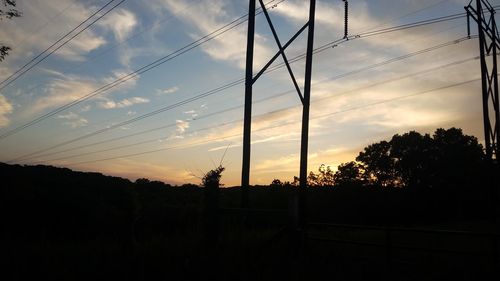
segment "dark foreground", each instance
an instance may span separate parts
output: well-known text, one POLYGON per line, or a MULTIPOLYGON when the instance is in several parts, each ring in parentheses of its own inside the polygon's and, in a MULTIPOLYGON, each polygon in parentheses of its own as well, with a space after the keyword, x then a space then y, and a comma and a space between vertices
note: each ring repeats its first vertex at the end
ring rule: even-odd
POLYGON ((255 187, 250 190, 251 211, 238 209, 240 194, 239 187, 220 190, 218 211, 207 210, 204 189, 193 186, 172 187, 160 183, 143 180, 133 183, 128 180, 43 166, 27 167, 0 164, 1 188, 1 254, 3 280, 49 279, 54 280, 343 280, 499 280, 499 237, 494 234, 496 229, 494 203, 489 195, 491 189, 483 186, 434 189, 380 189, 365 187, 314 188, 308 192, 308 231, 297 232, 294 223, 295 188, 255 187))

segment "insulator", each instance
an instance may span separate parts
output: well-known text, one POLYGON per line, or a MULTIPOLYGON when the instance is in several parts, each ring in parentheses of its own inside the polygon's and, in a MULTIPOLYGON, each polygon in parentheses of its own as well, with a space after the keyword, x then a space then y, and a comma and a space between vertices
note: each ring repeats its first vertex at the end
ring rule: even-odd
POLYGON ((345 7, 344 22, 344 38, 348 38, 348 1, 346 0, 344 2, 345 7))
POLYGON ((470 40, 470 14, 467 10, 467 36, 470 40))

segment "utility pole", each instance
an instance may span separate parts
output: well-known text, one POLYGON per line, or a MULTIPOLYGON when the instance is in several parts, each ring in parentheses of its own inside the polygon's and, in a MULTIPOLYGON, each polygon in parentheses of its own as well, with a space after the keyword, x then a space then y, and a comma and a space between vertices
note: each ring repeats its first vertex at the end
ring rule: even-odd
POLYGON ((252 96, 253 74, 253 62, 254 44, 255 22, 255 0, 249 0, 248 26, 247 39, 246 65, 245 86, 244 124, 243 135, 243 150, 242 167, 241 190, 242 193, 241 198, 241 208, 248 208, 249 201, 248 198, 249 181, 250 167, 250 154, 251 134, 252 96))
POLYGON ((473 0, 465 8, 468 18, 472 18, 477 24, 478 28, 480 55, 482 90, 483 117, 485 140, 485 149, 487 158, 492 162, 498 163, 498 152, 500 141, 500 118, 497 69, 497 53, 500 46, 499 35, 495 20, 495 11, 487 0, 476 0, 475 7, 472 4, 473 0))
POLYGON ((300 169, 300 174, 299 178, 300 180, 299 203, 299 230, 304 231, 306 227, 306 206, 307 184, 308 145, 309 119, 311 85, 313 52, 314 34, 315 10, 316 0, 311 0, 310 3, 309 19, 308 24, 308 34, 306 56, 305 75, 303 103, 302 125, 301 140, 300 169))
POLYGON ((275 41, 278 48, 277 52, 255 76, 253 76, 253 64, 255 28, 255 0, 249 0, 249 18, 248 22, 245 87, 245 100, 244 123, 242 176, 242 200, 241 198, 242 208, 247 208, 249 204, 248 196, 250 168, 251 118, 252 86, 277 58, 281 56, 285 64, 298 95, 303 105, 302 133, 300 175, 301 180, 299 196, 299 220, 300 227, 304 228, 305 218, 305 196, 307 185, 307 157, 308 135, 309 112, 312 68, 313 42, 314 36, 315 0, 310 0, 309 20, 283 45, 279 38, 263 0, 259 0, 260 6, 273 35, 275 41), (288 46, 306 29, 308 29, 304 91, 303 95, 288 61, 285 51, 288 46))

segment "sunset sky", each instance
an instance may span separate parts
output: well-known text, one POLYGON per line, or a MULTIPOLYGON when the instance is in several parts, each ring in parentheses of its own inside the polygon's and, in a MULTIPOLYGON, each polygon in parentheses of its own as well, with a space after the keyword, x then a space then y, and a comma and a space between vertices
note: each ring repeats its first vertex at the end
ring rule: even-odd
MULTIPOLYGON (((243 16, 248 12, 248 0, 126 0, 85 31, 8 85, 8 80, 0 85, 0 134, 9 134, 0 140, 0 162, 27 164, 45 164, 136 179, 142 177, 178 184, 200 182, 199 177, 219 163, 224 154, 222 183, 230 186, 239 184, 241 173, 244 83, 235 83, 244 77, 247 22, 243 19, 235 22, 228 31, 175 57, 169 57, 163 64, 67 108, 13 134, 13 130, 49 113, 164 57, 243 16)), ((483 141, 478 39, 452 41, 467 37, 465 16, 453 20, 367 37, 353 38, 334 47, 324 48, 314 56, 309 151, 309 170, 316 170, 320 164, 335 166, 351 160, 367 145, 410 130, 431 134, 436 128, 459 127, 483 141)), ((301 103, 285 68, 278 68, 261 77, 254 86, 250 184, 268 184, 275 178, 290 180, 299 173, 301 103)), ((12 51, 0 65, 0 81, 3 81, 107 3, 110 0, 17 0, 17 8, 24 14, 20 18, 0 20, 0 43, 13 47, 12 51)), ((349 34, 353 36, 367 32, 464 12, 469 0, 349 0, 349 34)), ((265 0, 281 40, 285 42, 307 21, 309 0, 265 0)), ((315 47, 319 47, 343 37, 343 2, 339 0, 317 0, 315 47)), ((256 17, 255 70, 260 69, 278 50, 262 13, 256 17)), ((306 32, 286 50, 289 59, 305 53, 306 32)), ((303 84, 304 59, 291 64, 299 83, 303 84)), ((477 34, 477 26, 472 24, 472 35, 477 34)), ((115 0, 104 11, 121 2, 115 0)), ((490 1, 492 5, 500 5, 500 0, 490 1)), ((272 65, 280 65, 281 57, 272 65)))

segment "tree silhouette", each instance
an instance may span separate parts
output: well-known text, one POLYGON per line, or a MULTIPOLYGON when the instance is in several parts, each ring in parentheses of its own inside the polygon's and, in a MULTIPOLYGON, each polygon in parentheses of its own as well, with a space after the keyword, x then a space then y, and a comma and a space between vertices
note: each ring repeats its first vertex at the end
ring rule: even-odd
POLYGON ((334 179, 334 174, 330 167, 323 164, 318 168, 318 172, 316 175, 315 173, 311 171, 308 176, 307 181, 309 186, 332 186, 335 184, 334 179))
POLYGON ((399 177, 402 185, 407 186, 412 186, 422 184, 426 185, 430 184, 431 179, 437 170, 436 163, 435 147, 432 139, 429 134, 423 135, 415 131, 411 131, 402 135, 395 134, 390 141, 390 156, 393 162, 394 168, 399 177))
POLYGON ((441 129, 437 129, 434 134, 433 137, 435 149, 435 159, 440 168, 439 171, 439 178, 444 181, 454 185, 461 184, 465 181, 477 180, 476 176, 481 168, 484 160, 483 146, 478 143, 477 137, 464 135, 461 129, 455 128, 451 128, 447 130, 441 129))
MULTIPOLYGON (((14 8, 16 5, 16 1, 14 0, 2 0, 3 7, 0 11, 0 21, 4 19, 4 18, 9 19, 11 19, 15 17, 19 17, 23 14, 21 12, 14 8)), ((11 48, 0 43, 0 62, 4 60, 5 56, 7 56, 11 48)))
POLYGON ((391 147, 391 143, 382 140, 381 142, 369 145, 356 157, 356 161, 363 163, 370 183, 373 184, 383 186, 399 186, 401 183, 400 176, 396 173, 395 164, 390 154, 391 147))
POLYGON ((474 136, 464 135, 461 129, 454 128, 446 129, 441 128, 436 130, 433 136, 421 134, 415 131, 411 131, 402 135, 395 134, 390 141, 383 141, 367 146, 356 159, 364 165, 371 184, 383 186, 426 186, 463 185, 464 181, 471 181, 479 174, 484 158, 483 149, 474 136))
POLYGON ((218 188, 220 184, 220 178, 221 180, 222 172, 226 169, 220 165, 216 168, 212 170, 211 170, 204 175, 202 179, 202 186, 207 187, 216 185, 217 187, 218 188))
MULTIPOLYGON (((360 186, 365 185, 387 187, 457 187, 472 186, 480 181, 487 168, 482 145, 478 143, 477 137, 466 135, 458 128, 443 129, 439 127, 432 136, 428 134, 423 135, 415 131, 411 131, 401 135, 397 134, 392 137, 390 141, 385 140, 368 145, 359 154, 354 161, 343 163, 338 166, 338 170, 334 173, 329 166, 321 165, 318 169, 318 173, 310 172, 307 178, 308 186, 335 186, 339 185, 360 186)), ((299 178, 295 176, 291 186, 298 186, 299 178)), ((276 185, 278 180, 273 180, 272 186, 276 185)))
POLYGON ((282 182, 280 181, 282 180, 276 179, 275 179, 271 182, 270 187, 283 187, 284 183, 282 182))
POLYGON ((361 185, 365 184, 368 180, 366 174, 365 169, 363 165, 354 161, 350 161, 352 162, 343 163, 339 165, 337 170, 334 175, 334 180, 336 185, 361 185))

